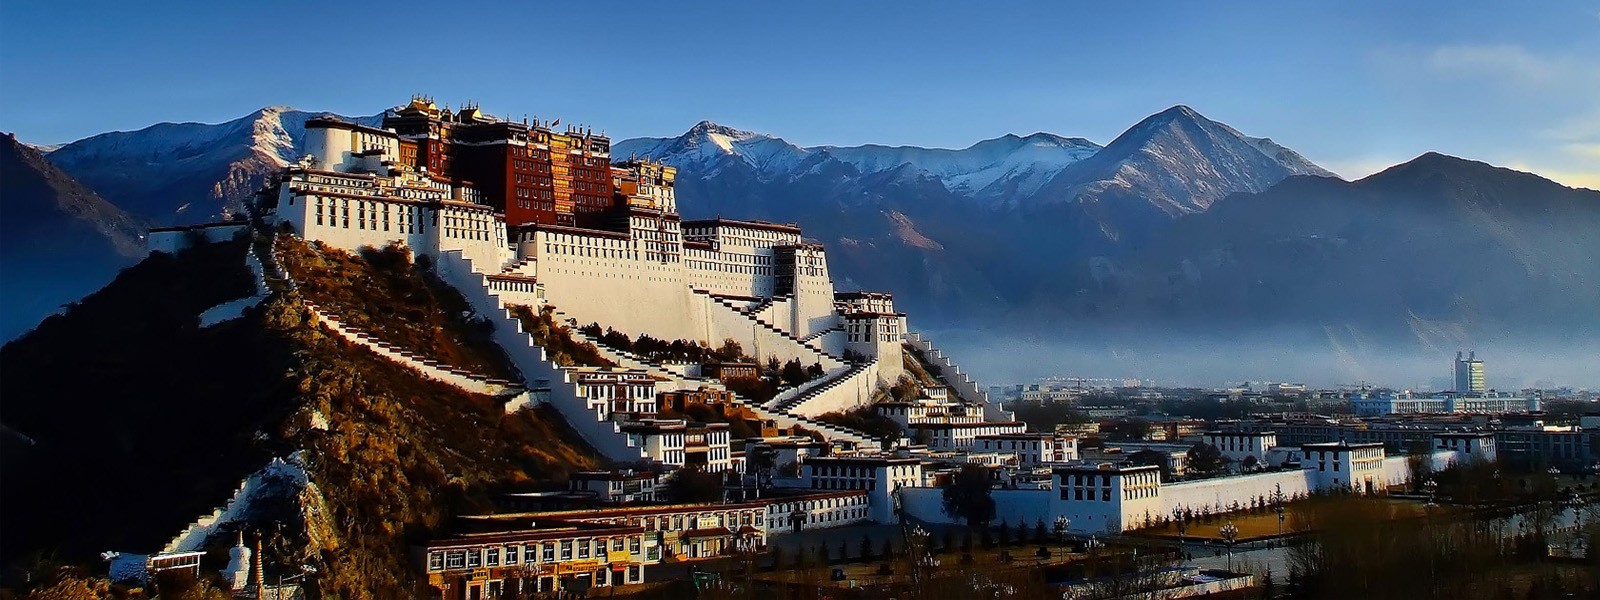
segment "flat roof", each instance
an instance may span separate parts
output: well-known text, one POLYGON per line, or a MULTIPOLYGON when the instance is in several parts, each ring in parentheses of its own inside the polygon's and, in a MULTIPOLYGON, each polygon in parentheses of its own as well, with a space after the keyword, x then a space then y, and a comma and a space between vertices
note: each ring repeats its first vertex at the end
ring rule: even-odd
POLYGON ((1141 471, 1159 471, 1161 467, 1154 465, 1131 465, 1116 463, 1105 462, 1094 465, 1072 465, 1052 467, 1052 473, 1072 473, 1076 474, 1087 473, 1121 473, 1141 471))
POLYGON ((801 231, 797 224, 792 223, 784 224, 755 220, 747 221, 718 217, 713 219, 691 220, 681 222, 683 228, 700 227, 738 227, 767 230, 799 235, 801 231))
POLYGON ((822 456, 808 457, 804 462, 808 464, 818 461, 847 463, 870 464, 896 464, 921 463, 920 459, 909 457, 875 456, 869 455, 851 455, 847 456, 822 456))

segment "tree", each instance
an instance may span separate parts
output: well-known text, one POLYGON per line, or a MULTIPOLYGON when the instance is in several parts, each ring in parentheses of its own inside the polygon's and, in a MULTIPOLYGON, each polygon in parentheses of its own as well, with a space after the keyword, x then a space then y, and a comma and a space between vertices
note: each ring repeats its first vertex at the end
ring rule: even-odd
POLYGON ((1256 456, 1252 455, 1244 458, 1240 463, 1244 470, 1247 472, 1255 471, 1261 465, 1259 460, 1256 456))
POLYGON ((870 536, 864 535, 859 548, 859 553, 860 557, 863 562, 873 559, 873 547, 871 541, 870 536))
POLYGON ((1146 449, 1129 455, 1129 462, 1135 465, 1148 466, 1157 466, 1160 470, 1161 480, 1168 481, 1172 480, 1169 458, 1167 454, 1159 451, 1146 449))
POLYGON ((994 518, 996 507, 992 494, 989 471, 986 467, 975 464, 965 464, 943 489, 943 508, 946 515, 963 519, 970 528, 985 525, 994 518))
POLYGON ((1194 472, 1206 474, 1217 473, 1223 466, 1223 458, 1219 449, 1212 445, 1197 442, 1187 453, 1187 469, 1194 472))
POLYGON ((792 359, 783 365, 781 370, 780 377, 784 383, 793 386, 797 386, 808 380, 805 370, 801 362, 797 359, 792 359))
POLYGON ((723 499, 723 489, 721 475, 706 472, 698 466, 691 466, 676 471, 666 486, 666 496, 670 502, 683 503, 717 502, 723 499))
POLYGON ((757 486, 770 483, 773 471, 776 467, 776 451, 770 446, 762 445, 756 447, 749 453, 748 468, 757 475, 757 486))
POLYGON ((731 338, 726 338, 720 348, 712 353, 712 358, 720 362, 737 362, 745 356, 741 345, 736 341, 731 338))
POLYGON ((825 374, 825 370, 820 363, 814 363, 805 369, 809 380, 821 377, 825 374))

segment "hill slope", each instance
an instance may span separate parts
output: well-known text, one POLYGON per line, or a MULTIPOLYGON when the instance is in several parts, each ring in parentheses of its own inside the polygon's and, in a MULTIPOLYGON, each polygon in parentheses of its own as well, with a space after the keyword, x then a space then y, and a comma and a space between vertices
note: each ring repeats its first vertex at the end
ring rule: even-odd
POLYGON ((1453 351, 1458 345, 1528 336, 1554 341, 1592 339, 1600 334, 1600 257, 1600 191, 1568 188, 1535 175, 1431 153, 1356 182, 1297 176, 1261 193, 1230 196, 1206 212, 1179 221, 1164 239, 1126 260, 1108 265, 1092 291, 1050 289, 1048 296, 1076 300, 1052 306, 1082 319, 1228 330, 1284 323, 1345 332, 1365 339, 1453 351))
POLYGON ((0 318, 0 340, 9 340, 38 323, 43 317, 103 286, 119 269, 132 264, 144 254, 144 223, 108 202, 47 161, 37 150, 17 142, 12 135, 3 135, 0 140, 0 208, 6 215, 0 222, 0 304, 6 307, 4 318, 0 318))
MULTIPOLYGON (((270 507, 253 521, 289 518, 291 544, 320 569, 315 584, 323 594, 349 598, 410 597, 418 591, 406 549, 459 511, 486 507, 492 493, 507 486, 526 487, 596 464, 594 454, 558 418, 539 411, 505 415, 499 401, 426 379, 312 326, 297 292, 278 292, 240 318, 202 329, 196 316, 215 304, 252 293, 251 272, 243 266, 245 244, 239 242, 150 257, 65 314, 47 319, 37 330, 0 349, 0 394, 8 399, 0 413, 5 445, 0 525, 7 535, 1 558, 7 566, 22 566, 34 553, 51 553, 67 561, 93 563, 101 550, 154 551, 194 519, 222 503, 244 477, 275 457, 293 457, 312 483, 301 499, 317 509, 304 513, 299 505, 270 507)), ((358 271, 356 278, 419 277, 414 271, 358 271)), ((343 314, 359 313, 358 306, 331 306, 343 314)))

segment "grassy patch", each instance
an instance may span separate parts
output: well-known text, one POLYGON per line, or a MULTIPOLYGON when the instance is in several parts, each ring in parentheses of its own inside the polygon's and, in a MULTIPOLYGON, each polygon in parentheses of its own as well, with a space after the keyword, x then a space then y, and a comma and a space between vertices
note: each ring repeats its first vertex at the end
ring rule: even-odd
POLYGON ((530 335, 535 343, 546 350, 551 360, 562 366, 616 367, 615 363, 603 357, 596 346, 586 341, 579 341, 573 334, 569 326, 556 322, 553 316, 554 309, 550 306, 543 307, 536 313, 531 307, 524 305, 507 305, 508 310, 522 323, 524 331, 530 335))
POLYGON ((284 270, 295 280, 303 297, 335 313, 342 322, 360 329, 387 342, 452 365, 507 379, 517 379, 516 372, 492 340, 488 322, 469 318, 471 308, 459 293, 436 277, 426 263, 413 262, 409 250, 398 245, 353 254, 315 242, 307 243, 287 235, 279 237, 278 246, 284 270))

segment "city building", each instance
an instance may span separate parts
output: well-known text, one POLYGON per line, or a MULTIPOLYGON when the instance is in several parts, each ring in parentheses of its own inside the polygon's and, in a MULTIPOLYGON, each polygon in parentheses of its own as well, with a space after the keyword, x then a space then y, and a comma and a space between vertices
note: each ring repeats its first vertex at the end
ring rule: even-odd
POLYGON ((816 490, 866 490, 870 509, 870 520, 880 523, 892 522, 893 516, 892 494, 899 488, 923 486, 923 462, 917 458, 876 455, 810 456, 802 464, 801 488, 816 490))
POLYGON ((1012 433, 1008 434, 980 435, 974 438, 975 443, 973 449, 978 452, 993 452, 1015 454, 1018 467, 1029 468, 1052 463, 1060 463, 1078 460, 1078 450, 1076 438, 1045 433, 1012 433))
POLYGON ((1242 462, 1248 457, 1253 457, 1261 467, 1266 465, 1269 450, 1278 445, 1276 432, 1210 431, 1204 434, 1203 442, 1218 449, 1224 457, 1236 462, 1242 462))
POLYGON ((661 474, 656 472, 627 470, 614 470, 610 471, 584 471, 572 474, 569 479, 570 491, 589 494, 597 501, 608 503, 630 503, 653 502, 660 500, 661 474))
POLYGON ((481 525, 471 532, 427 541, 420 549, 426 581, 448 600, 512 597, 535 592, 574 591, 644 582, 644 565, 653 562, 647 556, 659 553, 656 539, 637 526, 556 521, 523 520, 515 524, 495 523, 481 525))
POLYGON ((1022 433, 1026 431, 1026 424, 1019 421, 996 422, 978 420, 971 422, 926 421, 910 423, 907 429, 915 440, 925 442, 929 449, 935 451, 964 451, 973 449, 977 439, 981 436, 986 436, 1022 433))
POLYGON ((1462 353, 1458 351, 1454 364, 1454 391, 1460 393, 1482 393, 1487 391, 1484 362, 1475 358, 1475 352, 1469 353, 1466 358, 1462 358, 1462 353))

